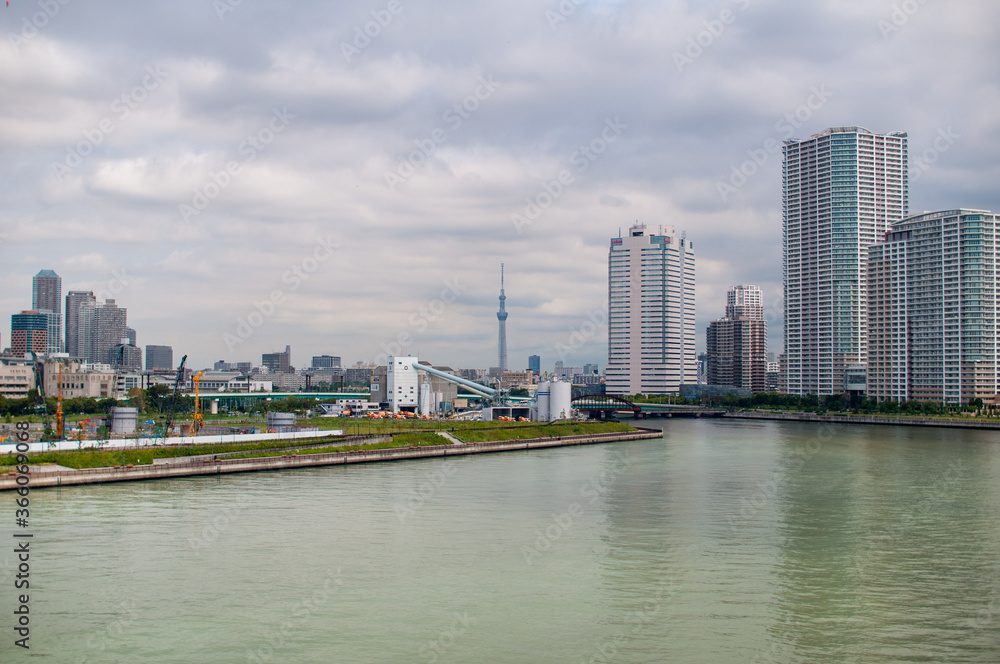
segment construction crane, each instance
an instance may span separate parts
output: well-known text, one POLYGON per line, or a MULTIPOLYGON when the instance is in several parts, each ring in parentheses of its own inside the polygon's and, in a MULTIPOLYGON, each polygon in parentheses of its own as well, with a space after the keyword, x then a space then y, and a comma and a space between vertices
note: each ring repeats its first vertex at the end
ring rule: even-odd
POLYGON ((45 391, 44 368, 44 361, 40 361, 37 352, 31 351, 33 363, 33 368, 35 375, 36 388, 41 398, 44 415, 44 428, 49 429, 49 415, 47 409, 47 401, 45 391))
POLYGON ((65 428, 63 406, 63 392, 62 365, 60 362, 57 380, 57 399, 56 422, 56 438, 61 441, 64 437, 65 428))
POLYGON ((124 383, 123 374, 124 356, 127 339, 121 339, 121 343, 118 348, 118 355, 116 359, 112 383, 109 390, 109 396, 111 400, 106 426, 108 431, 109 439, 115 426, 116 412, 118 405, 118 384, 121 379, 124 383))
POLYGON ((184 355, 180 364, 175 381, 174 389, 170 407, 167 418, 164 425, 163 434, 164 441, 169 435, 176 406, 180 383, 184 373, 184 369, 187 357, 188 356, 184 355))
POLYGON ((195 396, 194 413, 192 425, 192 435, 195 435, 201 427, 203 423, 203 416, 199 409, 200 398, 199 384, 204 371, 199 371, 193 378, 195 389, 195 396))

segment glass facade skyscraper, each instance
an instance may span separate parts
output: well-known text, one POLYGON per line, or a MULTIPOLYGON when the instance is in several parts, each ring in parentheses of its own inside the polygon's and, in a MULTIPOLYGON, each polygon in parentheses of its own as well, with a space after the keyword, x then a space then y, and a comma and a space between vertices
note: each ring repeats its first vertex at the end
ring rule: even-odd
POLYGON ((56 353, 64 351, 63 338, 61 304, 61 278, 53 270, 44 269, 34 276, 32 286, 32 309, 46 315, 47 332, 46 353, 56 353))
POLYGON ((877 134, 862 127, 834 127, 804 140, 785 140, 783 148, 783 241, 785 390, 792 394, 840 395, 845 389, 845 372, 850 365, 867 362, 867 248, 885 235, 891 224, 906 217, 908 204, 907 135, 901 132, 877 134))

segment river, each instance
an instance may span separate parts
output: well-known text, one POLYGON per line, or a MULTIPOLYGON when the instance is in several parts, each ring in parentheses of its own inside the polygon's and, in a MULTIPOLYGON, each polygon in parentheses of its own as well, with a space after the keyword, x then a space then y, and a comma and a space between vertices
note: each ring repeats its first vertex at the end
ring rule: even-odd
MULTIPOLYGON (((663 439, 454 458, 41 490, 31 493, 30 654, 39 662, 396 662, 587 663, 1000 662, 1000 443, 997 432, 762 421, 672 419, 650 425, 664 428, 663 439)), ((0 552, 0 607, 5 616, 0 661, 16 661, 10 618, 15 604, 13 547, 0 552)), ((14 493, 0 494, 13 524, 14 493)))

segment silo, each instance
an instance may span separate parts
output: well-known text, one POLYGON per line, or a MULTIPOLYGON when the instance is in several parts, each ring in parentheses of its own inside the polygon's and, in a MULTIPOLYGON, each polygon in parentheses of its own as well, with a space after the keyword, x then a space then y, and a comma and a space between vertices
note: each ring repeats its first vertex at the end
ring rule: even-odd
POLYGON ((431 384, 428 382, 424 382, 420 387, 420 411, 421 415, 428 416, 432 413, 432 399, 431 384))
POLYGON ((557 381, 551 383, 549 398, 549 421, 553 421, 567 419, 571 419, 571 413, 572 385, 568 382, 557 381))
POLYGON ((266 416, 268 430, 277 433, 295 432, 296 415, 292 413, 268 412, 266 416))
POLYGON ((137 420, 137 408, 133 407, 125 407, 115 406, 112 410, 111 423, 109 428, 111 433, 122 434, 132 433, 136 430, 137 420))
POLYGON ((546 381, 538 384, 536 392, 537 405, 536 412, 536 420, 542 422, 549 421, 550 384, 546 381))

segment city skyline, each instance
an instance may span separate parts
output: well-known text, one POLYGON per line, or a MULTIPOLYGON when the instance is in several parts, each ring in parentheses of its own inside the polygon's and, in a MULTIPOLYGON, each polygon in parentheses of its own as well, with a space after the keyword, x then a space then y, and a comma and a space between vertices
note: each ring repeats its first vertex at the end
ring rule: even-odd
MULTIPOLYGON (((62 291, 83 290, 126 306, 143 343, 170 345, 201 367, 225 359, 250 359, 285 345, 372 362, 391 349, 458 366, 492 366, 496 352, 496 293, 492 265, 509 263, 511 329, 508 352, 514 369, 535 353, 547 367, 606 300, 605 238, 636 221, 685 228, 699 247, 697 328, 702 329, 722 310, 727 287, 753 282, 763 289, 771 352, 781 352, 780 142, 844 124, 909 133, 912 213, 958 208, 1000 210, 995 159, 1000 140, 995 118, 997 66, 991 34, 1000 9, 983 3, 922 4, 914 14, 894 17, 891 3, 738 2, 711 7, 669 2, 587 2, 567 16, 535 3, 408 5, 362 49, 352 42, 379 7, 312 4, 253 6, 243 3, 220 15, 206 3, 172 3, 169 13, 149 6, 65 5, 39 29, 31 24, 37 5, 14 3, 0 16, 10 57, 0 60, 5 132, 0 133, 0 246, 7 269, 0 273, 0 313, 6 318, 28 308, 32 274, 51 268, 63 277, 62 291)), ((602 328, 566 358, 572 365, 606 361, 606 330, 602 328)))

